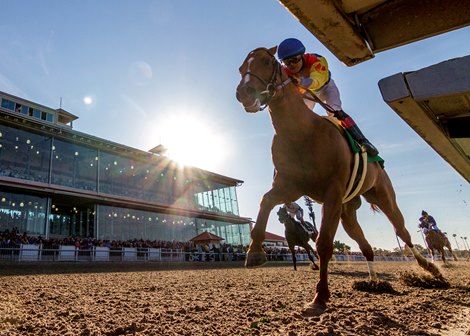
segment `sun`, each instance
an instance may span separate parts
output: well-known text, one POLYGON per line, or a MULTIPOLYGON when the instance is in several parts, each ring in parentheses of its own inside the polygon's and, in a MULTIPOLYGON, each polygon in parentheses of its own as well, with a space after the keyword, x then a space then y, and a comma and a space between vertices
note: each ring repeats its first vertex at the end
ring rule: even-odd
POLYGON ((182 165, 193 166, 213 171, 217 169, 222 164, 225 157, 225 141, 223 137, 217 133, 217 128, 211 125, 207 122, 196 118, 188 113, 179 113, 159 122, 155 135, 159 142, 168 149, 168 157, 182 165))

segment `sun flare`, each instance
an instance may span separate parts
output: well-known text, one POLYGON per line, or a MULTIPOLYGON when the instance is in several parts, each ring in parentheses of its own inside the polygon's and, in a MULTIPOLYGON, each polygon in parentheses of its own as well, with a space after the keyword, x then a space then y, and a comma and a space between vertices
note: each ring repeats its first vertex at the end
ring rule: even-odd
POLYGON ((219 168, 225 157, 225 145, 224 140, 221 136, 217 134, 217 129, 205 122, 187 114, 180 114, 171 117, 160 122, 155 135, 160 143, 168 149, 168 156, 173 160, 177 161, 179 164, 193 166, 213 171, 219 168))

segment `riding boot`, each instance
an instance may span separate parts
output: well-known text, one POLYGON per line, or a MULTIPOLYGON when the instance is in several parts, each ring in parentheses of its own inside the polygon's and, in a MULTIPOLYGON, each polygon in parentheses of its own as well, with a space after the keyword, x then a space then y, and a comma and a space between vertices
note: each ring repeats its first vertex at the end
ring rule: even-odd
POLYGON ((356 141, 363 147, 364 147, 369 156, 375 156, 379 153, 376 147, 372 144, 370 142, 363 134, 357 125, 354 121, 348 114, 341 110, 334 112, 335 117, 340 121, 342 126, 347 130, 348 130, 351 135, 354 139, 356 141))

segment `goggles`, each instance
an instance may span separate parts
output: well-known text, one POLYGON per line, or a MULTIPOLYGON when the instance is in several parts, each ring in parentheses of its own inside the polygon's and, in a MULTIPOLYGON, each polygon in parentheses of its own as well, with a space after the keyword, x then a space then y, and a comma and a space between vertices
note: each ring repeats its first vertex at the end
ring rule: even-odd
POLYGON ((296 64, 302 59, 302 55, 298 55, 290 58, 288 58, 282 61, 284 65, 285 64, 287 66, 291 65, 296 64))

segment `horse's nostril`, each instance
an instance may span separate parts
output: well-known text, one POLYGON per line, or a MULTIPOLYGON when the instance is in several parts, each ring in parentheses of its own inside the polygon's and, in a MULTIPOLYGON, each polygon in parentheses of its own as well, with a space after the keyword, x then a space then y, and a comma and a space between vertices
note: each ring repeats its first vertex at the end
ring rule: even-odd
POLYGON ((240 86, 242 87, 238 87, 236 91, 236 99, 240 101, 243 97, 248 98, 248 97, 255 98, 257 93, 256 89, 250 86, 240 86))
POLYGON ((254 88, 250 87, 246 87, 245 91, 247 95, 251 96, 252 97, 256 95, 256 90, 254 88))

